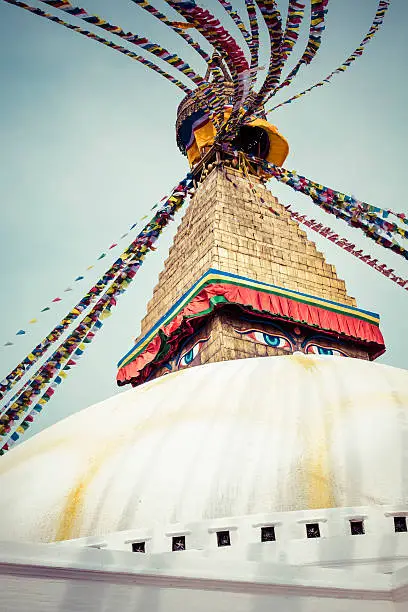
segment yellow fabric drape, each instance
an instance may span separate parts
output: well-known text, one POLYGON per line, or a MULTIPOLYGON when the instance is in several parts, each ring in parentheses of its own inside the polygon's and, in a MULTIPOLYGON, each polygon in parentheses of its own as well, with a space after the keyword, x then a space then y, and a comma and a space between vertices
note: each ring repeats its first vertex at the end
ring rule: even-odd
POLYGON ((289 145, 286 139, 281 135, 276 127, 263 119, 256 119, 247 124, 254 127, 259 127, 263 129, 267 132, 270 144, 269 151, 265 160, 276 165, 281 166, 284 162, 289 152, 289 145))
MULTIPOLYGON (((287 140, 281 135, 276 127, 265 120, 257 118, 247 124, 253 127, 259 127, 265 130, 268 136, 270 145, 266 161, 281 166, 284 162, 289 152, 289 146, 287 140)), ((201 154, 204 147, 211 146, 214 142, 216 134, 215 128, 210 120, 204 125, 194 130, 194 142, 187 152, 187 156, 190 166, 193 167, 201 158, 201 154)), ((232 112, 229 110, 224 113, 224 120, 227 120, 232 112)))

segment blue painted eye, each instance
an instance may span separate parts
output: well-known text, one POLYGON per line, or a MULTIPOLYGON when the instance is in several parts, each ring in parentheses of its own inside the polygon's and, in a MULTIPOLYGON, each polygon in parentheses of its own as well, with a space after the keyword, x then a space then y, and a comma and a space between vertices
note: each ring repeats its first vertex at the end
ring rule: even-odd
POLYGON ((182 357, 183 365, 189 365, 193 360, 195 356, 194 353, 194 349, 192 348, 182 357))
POLYGON ((201 349, 203 344, 208 341, 208 337, 199 341, 190 349, 184 353, 183 353, 178 362, 178 367, 184 368, 188 366, 194 361, 201 349))
POLYGON ((291 345, 289 341, 285 338, 283 336, 268 334, 264 332, 256 330, 251 330, 243 333, 245 335, 256 342, 270 347, 277 348, 290 349, 291 345))
POLYGON ((281 346, 282 342, 282 338, 278 336, 271 335, 264 333, 263 335, 263 339, 267 345, 271 346, 272 347, 277 347, 281 346))
POLYGON ((329 355, 333 355, 334 351, 331 349, 322 347, 318 347, 318 354, 329 355))
POLYGON ((321 346, 320 346, 316 344, 309 344, 306 349, 306 353, 311 354, 329 355, 340 356, 346 356, 344 353, 338 350, 321 346))

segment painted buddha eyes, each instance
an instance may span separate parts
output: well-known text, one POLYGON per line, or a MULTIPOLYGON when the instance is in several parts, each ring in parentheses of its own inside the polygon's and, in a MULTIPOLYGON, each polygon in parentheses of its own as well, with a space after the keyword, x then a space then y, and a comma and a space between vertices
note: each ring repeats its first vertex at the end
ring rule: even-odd
POLYGON ((299 351, 303 352, 307 354, 321 355, 342 356, 346 357, 347 355, 343 352, 329 346, 325 346, 323 337, 322 339, 322 343, 317 344, 316 341, 312 343, 313 338, 307 339, 301 343, 296 339, 291 339, 287 337, 282 333, 268 333, 259 329, 251 329, 242 331, 235 328, 235 332, 259 344, 273 348, 286 350, 290 352, 299 351))
POLYGON ((248 337, 253 338, 256 342, 275 348, 285 348, 283 349, 291 348, 290 342, 285 338, 281 336, 277 335, 272 335, 264 332, 256 331, 252 331, 248 333, 248 337))
POLYGON ((199 353, 204 343, 207 342, 208 338, 196 341, 193 347, 183 353, 180 357, 177 364, 179 368, 188 367, 195 359, 199 353))
POLYGON ((345 354, 344 353, 340 351, 335 349, 322 346, 315 344, 309 344, 306 348, 305 352, 308 354, 329 355, 338 356, 345 356, 345 354))
POLYGON ((258 330, 250 330, 242 332, 238 330, 234 330, 243 335, 247 336, 250 339, 258 343, 271 347, 275 348, 288 349, 292 349, 292 346, 288 339, 282 336, 274 334, 269 334, 265 332, 258 330))

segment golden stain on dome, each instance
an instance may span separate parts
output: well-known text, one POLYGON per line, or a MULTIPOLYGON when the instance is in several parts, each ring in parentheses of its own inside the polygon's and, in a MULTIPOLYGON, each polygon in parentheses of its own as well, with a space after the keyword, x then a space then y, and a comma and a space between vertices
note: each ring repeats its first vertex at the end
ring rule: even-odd
POLYGON ((51 541, 164 525, 174 522, 191 522, 226 516, 373 504, 399 504, 408 502, 400 459, 405 438, 403 423, 408 420, 408 372, 364 361, 330 356, 292 356, 284 357, 263 357, 215 363, 184 370, 150 382, 81 411, 42 432, 13 450, 1 460, 0 539, 51 541))

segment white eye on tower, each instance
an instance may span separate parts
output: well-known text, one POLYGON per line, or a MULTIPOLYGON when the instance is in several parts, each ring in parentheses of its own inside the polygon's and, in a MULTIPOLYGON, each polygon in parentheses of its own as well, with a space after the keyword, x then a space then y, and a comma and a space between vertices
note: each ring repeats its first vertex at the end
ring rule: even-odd
POLYGON ((256 341, 271 347, 278 348, 286 348, 289 342, 283 337, 277 335, 273 335, 258 331, 252 332, 256 341))
POLYGON ((179 361, 179 366, 185 367, 191 364, 191 363, 195 358, 197 355, 199 351, 199 343, 198 343, 188 351, 182 355, 179 361))
POLYGON ((242 336, 264 345, 272 348, 291 349, 292 345, 290 341, 282 335, 276 334, 270 334, 260 330, 254 329, 245 331, 234 330, 242 336))
POLYGON ((342 352, 333 348, 320 346, 315 344, 311 344, 307 346, 306 353, 311 354, 325 355, 340 356, 344 356, 346 355, 342 352))
POLYGON ((179 367, 186 367, 190 365, 194 361, 201 349, 203 344, 209 339, 207 338, 198 341, 192 348, 187 351, 183 353, 179 359, 178 364, 179 367))

